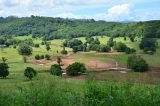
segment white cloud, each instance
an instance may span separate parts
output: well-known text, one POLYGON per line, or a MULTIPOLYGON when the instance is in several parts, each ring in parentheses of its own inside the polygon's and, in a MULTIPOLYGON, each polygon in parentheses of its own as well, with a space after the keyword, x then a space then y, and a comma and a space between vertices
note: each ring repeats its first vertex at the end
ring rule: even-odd
POLYGON ((142 20, 153 19, 157 19, 160 15, 157 15, 157 10, 151 11, 146 10, 140 11, 135 11, 135 4, 140 3, 157 1, 155 0, 150 1, 148 0, 0 0, 0 16, 8 16, 12 15, 21 16, 28 16, 32 14, 32 15, 49 16, 55 17, 72 18, 93 18, 97 20, 115 21, 142 20), (98 13, 96 12, 92 14, 84 14, 82 11, 93 8, 96 9, 97 7, 102 8, 100 7, 106 8, 106 12, 102 13, 98 13), (79 10, 81 10, 81 13, 78 13, 79 10))

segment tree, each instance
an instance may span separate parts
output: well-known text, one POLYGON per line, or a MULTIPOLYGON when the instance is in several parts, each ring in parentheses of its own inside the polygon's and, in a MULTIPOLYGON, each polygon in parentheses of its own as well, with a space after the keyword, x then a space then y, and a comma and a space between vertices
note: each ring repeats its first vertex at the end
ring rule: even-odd
POLYGON ((154 39, 148 38, 144 38, 140 41, 142 42, 139 44, 140 49, 141 49, 146 53, 150 53, 150 51, 152 55, 155 51, 156 52, 157 45, 158 45, 156 40, 154 39))
POLYGON ((46 44, 46 50, 49 51, 51 49, 49 44, 46 44))
POLYGON ((105 45, 100 45, 99 48, 99 52, 109 52, 111 49, 109 46, 105 45))
POLYGON ((39 44, 35 44, 35 47, 38 48, 40 47, 39 44))
POLYGON ((112 36, 107 43, 107 44, 109 47, 113 47, 114 46, 114 42, 112 36))
POLYGON ((50 55, 46 54, 45 57, 47 60, 50 60, 50 55))
POLYGON ((62 61, 61 58, 62 57, 57 57, 57 62, 60 67, 62 61))
MULTIPOLYGON (((67 55, 68 54, 67 49, 66 51, 64 46, 63 49, 61 52, 61 54, 67 55)), ((58 53, 58 52, 57 51, 57 53, 58 53)))
POLYGON ((63 72, 61 67, 59 65, 55 64, 56 65, 52 65, 50 69, 50 71, 52 75, 61 76, 63 72))
POLYGON ((126 44, 125 44, 121 42, 117 43, 116 43, 114 47, 115 50, 117 50, 117 52, 125 52, 126 48, 127 48, 126 44))
POLYGON ((66 70, 67 74, 73 76, 80 75, 78 74, 85 73, 86 72, 86 68, 84 64, 77 62, 76 62, 72 64, 67 67, 66 70))
POLYGON ((23 56, 24 62, 25 64, 26 62, 26 56, 30 56, 32 53, 32 48, 29 46, 25 44, 21 44, 18 49, 19 54, 23 56))
POLYGON ((7 63, 6 62, 5 64, 6 60, 3 56, 2 58, 2 64, 0 61, 0 77, 6 78, 9 74, 9 69, 8 71, 9 67, 7 63))
POLYGON ((28 67, 27 67, 24 72, 24 76, 30 79, 31 81, 33 77, 37 76, 37 74, 36 70, 32 69, 34 68, 28 67))
POLYGON ((135 71, 136 72, 144 72, 149 70, 149 67, 145 60, 141 57, 139 56, 133 55, 129 57, 128 56, 127 64, 128 68, 129 68, 135 71))
POLYGON ((40 55, 38 53, 36 56, 35 54, 35 59, 38 60, 40 59, 40 55))
POLYGON ((78 48, 79 47, 75 46, 71 49, 73 49, 73 53, 77 53, 78 52, 78 48))

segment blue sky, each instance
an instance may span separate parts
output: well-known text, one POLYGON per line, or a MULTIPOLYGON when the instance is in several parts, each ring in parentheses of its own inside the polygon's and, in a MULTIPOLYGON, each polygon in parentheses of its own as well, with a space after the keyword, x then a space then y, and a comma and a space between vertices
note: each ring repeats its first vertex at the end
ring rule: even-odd
POLYGON ((115 21, 140 21, 155 20, 159 20, 160 18, 160 0, 0 0, 0 16, 6 17, 9 16, 16 16, 23 17, 32 15, 45 16, 54 17, 71 18, 82 19, 80 18, 86 19, 90 19, 92 18, 96 20, 115 21))

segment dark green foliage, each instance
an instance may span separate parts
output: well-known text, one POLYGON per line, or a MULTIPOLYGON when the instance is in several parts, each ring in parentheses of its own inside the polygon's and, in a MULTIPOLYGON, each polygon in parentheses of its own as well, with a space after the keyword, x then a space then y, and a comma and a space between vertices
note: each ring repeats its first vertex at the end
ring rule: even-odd
POLYGON ((86 72, 86 68, 84 64, 76 62, 72 64, 67 67, 66 70, 67 74, 73 76, 80 75, 78 74, 85 73, 86 72))
POLYGON ((41 58, 39 54, 37 54, 36 56, 35 54, 35 59, 38 60, 41 58))
POLYGON ((46 50, 49 51, 51 49, 49 44, 46 44, 46 50))
POLYGON ((24 72, 24 76, 30 79, 30 80, 37 75, 36 69, 35 71, 33 68, 29 67, 27 67, 24 72))
POLYGON ((61 66, 60 68, 60 65, 54 64, 56 65, 52 65, 50 69, 51 74, 54 75, 58 76, 62 76, 62 72, 63 73, 61 66))
POLYGON ((45 57, 46 56, 42 55, 41 54, 40 59, 44 59, 45 57))
POLYGON ((35 47, 38 48, 40 47, 39 44, 35 44, 35 47))
POLYGON ((99 50, 97 51, 102 52, 108 52, 112 49, 108 46, 106 45, 100 45, 99 48, 99 50))
POLYGON ((80 19, 78 20, 57 18, 45 17, 41 17, 37 16, 33 18, 31 17, 25 17, 21 18, 15 17, 7 17, 0 20, 0 35, 13 35, 24 36, 32 34, 33 36, 31 37, 35 38, 39 37, 43 37, 43 40, 50 40, 64 38, 75 38, 85 36, 85 37, 96 36, 100 36, 107 35, 115 37, 121 36, 122 38, 125 34, 126 37, 135 36, 144 36, 153 38, 158 37, 160 37, 159 28, 160 30, 160 21, 137 22, 125 23, 114 22, 96 21, 92 21, 92 19, 80 19))
POLYGON ((8 64, 4 62, 2 64, 0 61, 0 77, 6 78, 9 74, 9 69, 8 71, 9 67, 8 64))
POLYGON ((76 46, 75 45, 72 49, 73 53, 77 53, 78 51, 78 47, 76 46))
POLYGON ((158 46, 156 39, 148 38, 144 38, 140 41, 142 42, 139 44, 140 49, 142 49, 145 53, 149 53, 150 54, 151 53, 152 55, 155 51, 156 53, 157 44, 158 46))
POLYGON ((66 41, 62 44, 66 47, 68 47, 72 48, 76 46, 79 46, 83 44, 81 40, 76 39, 73 39, 69 40, 64 40, 66 41))
MULTIPOLYGON (((67 55, 68 54, 67 49, 66 51, 64 46, 63 49, 61 52, 61 54, 67 55)), ((57 53, 58 53, 58 52, 57 51, 57 53)))
POLYGON ((51 60, 50 59, 51 56, 47 54, 46 53, 45 57, 47 60, 51 60))
POLYGON ((60 67, 62 61, 61 58, 62 57, 57 57, 57 62, 60 67))
POLYGON ((24 56, 28 56, 32 54, 32 48, 26 44, 21 44, 18 49, 19 54, 24 56))
POLYGON ((116 43, 114 47, 115 50, 117 50, 117 52, 125 52, 125 51, 127 47, 125 43, 119 42, 120 43, 116 43))
POLYGON ((114 42, 112 36, 107 43, 107 44, 109 47, 113 47, 114 46, 114 42))
POLYGON ((126 47, 125 52, 127 54, 131 54, 136 52, 136 50, 132 48, 126 47))
POLYGON ((134 55, 129 57, 128 56, 127 64, 128 68, 129 68, 135 71, 136 72, 144 72, 149 70, 149 67, 145 60, 141 57, 139 56, 134 55))

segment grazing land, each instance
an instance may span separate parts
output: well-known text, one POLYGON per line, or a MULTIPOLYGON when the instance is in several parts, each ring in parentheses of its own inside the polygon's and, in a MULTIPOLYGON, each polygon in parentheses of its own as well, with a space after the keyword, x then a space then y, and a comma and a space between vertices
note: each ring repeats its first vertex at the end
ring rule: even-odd
MULTIPOLYGON (((0 22, 4 27, 0 26, 0 33, 4 36, 0 36, 0 59, 2 56, 1 65, 7 64, 9 67, 9 75, 6 77, 0 76, 0 106, 22 106, 20 105, 29 106, 85 106, 104 106, 108 105, 115 106, 158 106, 160 102, 160 40, 158 30, 159 21, 142 22, 134 23, 112 23, 90 20, 69 20, 58 18, 53 19, 51 18, 35 17, 22 19, 11 17, 12 21, 7 18, 3 20, 4 24, 0 22), (136 56, 141 59, 138 60, 133 59, 133 62, 139 62, 139 64, 133 64, 137 67, 129 68, 129 57, 136 56), (8 29, 10 25, 19 25, 22 31, 17 31, 16 27, 11 28, 11 33, 8 29), (141 64, 148 70, 143 72, 138 68, 141 64), (152 47, 141 48, 140 46, 141 42, 145 44, 152 47), (150 30, 155 29, 155 36, 150 36, 150 30), (122 51, 118 51, 119 44, 126 49, 122 51), (75 71, 69 74, 68 75, 68 70, 75 71), (115 46, 108 46, 110 42, 115 46), (46 30, 41 26, 47 26, 46 30), (23 50, 28 50, 27 52, 23 53, 23 50), (27 28, 32 27, 32 31, 27 28), (148 32, 143 32, 146 28, 148 32), (147 41, 149 39, 154 42, 147 41), (134 69, 138 69, 137 73, 134 69), (32 53, 29 53, 32 48, 32 53), (54 29, 52 25, 56 26, 54 29), (11 45, 7 46, 9 42, 11 45), (75 68, 71 65, 77 66, 75 68), (96 29, 93 32, 92 29, 96 29)), ((4 71, 5 69, 0 69, 0 71, 4 71)))

